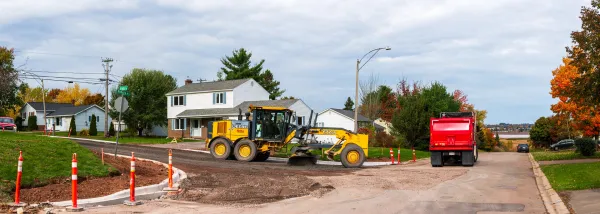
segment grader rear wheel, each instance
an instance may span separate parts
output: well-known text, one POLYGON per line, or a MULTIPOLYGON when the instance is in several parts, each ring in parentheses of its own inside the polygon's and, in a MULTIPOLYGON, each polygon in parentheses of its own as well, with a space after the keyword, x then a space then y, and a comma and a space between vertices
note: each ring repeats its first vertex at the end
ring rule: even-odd
POLYGON ((355 144, 349 144, 342 150, 341 157, 341 161, 344 167, 349 168, 358 168, 362 166, 366 158, 364 154, 364 152, 362 148, 355 144))
POLYGON ((234 154, 236 159, 240 161, 250 162, 250 161, 254 160, 258 153, 256 145, 252 141, 248 140, 242 140, 235 145, 234 154))

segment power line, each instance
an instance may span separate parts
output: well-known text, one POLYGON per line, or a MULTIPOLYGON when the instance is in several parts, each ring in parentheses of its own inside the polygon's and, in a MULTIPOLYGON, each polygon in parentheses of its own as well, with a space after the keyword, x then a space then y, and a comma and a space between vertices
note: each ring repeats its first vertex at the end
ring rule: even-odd
POLYGON ((72 79, 81 80, 99 80, 102 78, 98 78, 80 77, 73 77, 55 76, 38 75, 22 74, 20 75, 22 76, 35 77, 52 78, 72 79))
MULTIPOLYGON (((43 78, 43 80, 48 81, 65 82, 74 82, 79 83, 92 84, 96 85, 97 84, 102 84, 102 82, 97 82, 81 81, 77 80, 73 81, 61 79, 51 79, 43 78)), ((38 78, 30 77, 22 77, 20 78, 25 79, 38 80, 38 78)))
POLYGON ((97 58, 102 58, 101 56, 83 55, 72 54, 56 53, 44 52, 26 51, 21 51, 17 50, 13 52, 27 53, 32 54, 50 55, 61 56, 76 57, 80 57, 97 58))
POLYGON ((26 72, 41 73, 55 73, 60 74, 58 73, 71 74, 106 74, 104 73, 95 73, 91 72, 93 73, 87 72, 66 72, 58 71, 60 72, 54 71, 43 71, 39 70, 35 71, 29 71, 29 70, 26 72))

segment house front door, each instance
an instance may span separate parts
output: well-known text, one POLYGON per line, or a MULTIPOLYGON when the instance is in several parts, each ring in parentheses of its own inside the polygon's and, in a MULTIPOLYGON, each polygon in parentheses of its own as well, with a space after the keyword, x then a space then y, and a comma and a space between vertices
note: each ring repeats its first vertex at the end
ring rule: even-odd
POLYGON ((201 137, 202 133, 201 132, 200 123, 200 119, 192 119, 191 124, 191 137, 201 137))

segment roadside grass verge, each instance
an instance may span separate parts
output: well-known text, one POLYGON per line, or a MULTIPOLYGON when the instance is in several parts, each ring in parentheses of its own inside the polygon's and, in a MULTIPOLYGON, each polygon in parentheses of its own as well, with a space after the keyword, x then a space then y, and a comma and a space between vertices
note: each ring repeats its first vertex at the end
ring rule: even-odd
POLYGON ((552 165, 541 166, 541 168, 545 174, 552 186, 556 191, 575 190, 589 189, 596 188, 600 188, 600 162, 596 162, 592 163, 563 164, 552 165))
MULTIPOLYGON (((390 155, 389 148, 377 147, 369 147, 368 151, 369 153, 367 159, 389 159, 390 155)), ((298 145, 294 144, 288 144, 279 151, 275 153, 274 157, 289 157, 291 149, 298 145)), ((401 161, 407 161, 412 160, 412 150, 408 149, 402 148, 400 152, 401 152, 401 161)), ((430 152, 426 151, 422 151, 416 150, 415 153, 417 159, 424 158, 430 158, 430 152)), ((323 153, 328 148, 322 150, 313 150, 313 154, 321 156, 319 160, 328 160, 323 153)), ((395 161, 397 161, 397 148, 393 148, 394 156, 395 161)), ((339 155, 334 157, 334 161, 340 161, 339 155)))
POLYGON ((575 152, 576 151, 557 151, 559 152, 551 151, 541 151, 537 152, 531 152, 531 153, 536 161, 542 161, 563 160, 583 159, 596 158, 600 158, 600 152, 598 152, 593 156, 587 157, 575 152))
POLYGON ((106 165, 102 165, 101 160, 94 155, 91 151, 69 140, 65 139, 51 138, 39 136, 18 134, 5 132, 0 132, 0 201, 8 202, 13 200, 11 195, 14 192, 17 172, 17 167, 19 151, 23 151, 23 171, 21 184, 22 188, 43 186, 48 184, 57 179, 67 179, 71 177, 71 162, 73 153, 77 153, 78 169, 78 175, 80 178, 93 177, 103 177, 108 176, 112 172, 119 172, 112 167, 106 165))
MULTIPOLYGON (((126 144, 166 144, 171 142, 173 138, 159 137, 148 137, 142 136, 144 137, 122 135, 123 133, 119 137, 119 143, 126 144)), ((105 138, 104 136, 104 132, 98 132, 97 136, 78 136, 80 135, 74 136, 73 135, 70 137, 81 138, 100 140, 111 141, 116 142, 116 136, 105 138)), ((56 136, 68 137, 68 132, 56 132, 56 136)), ((41 135, 44 133, 38 132, 34 132, 30 133, 22 133, 28 135, 41 135)), ((184 142, 198 142, 198 140, 194 140, 184 139, 183 143, 184 142)))

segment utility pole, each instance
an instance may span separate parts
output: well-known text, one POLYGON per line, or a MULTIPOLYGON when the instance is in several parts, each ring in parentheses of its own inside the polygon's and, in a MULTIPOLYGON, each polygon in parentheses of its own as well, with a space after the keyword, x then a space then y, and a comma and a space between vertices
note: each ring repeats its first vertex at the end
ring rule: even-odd
POLYGON ((109 131, 108 133, 109 127, 109 122, 113 122, 112 121, 108 121, 108 116, 109 108, 108 110, 109 100, 108 102, 109 93, 108 95, 109 74, 112 67, 113 66, 109 64, 114 60, 111 58, 107 58, 102 60, 106 76, 105 83, 105 93, 106 91, 105 98, 105 111, 104 136, 107 137, 109 136, 109 131))

